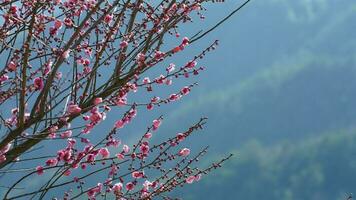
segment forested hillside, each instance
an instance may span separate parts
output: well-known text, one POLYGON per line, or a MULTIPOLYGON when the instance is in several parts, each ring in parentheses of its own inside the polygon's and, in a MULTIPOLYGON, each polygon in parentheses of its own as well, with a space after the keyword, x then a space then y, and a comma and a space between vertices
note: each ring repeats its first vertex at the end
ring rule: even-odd
POLYGON ((244 144, 240 151, 235 152, 236 157, 231 162, 228 167, 216 173, 212 176, 202 180, 201 184, 194 185, 194 190, 190 193, 189 199, 222 199, 231 200, 242 199, 246 200, 267 199, 300 200, 304 199, 329 200, 345 199, 346 195, 355 190, 356 181, 355 177, 356 165, 356 130, 349 130, 345 131, 340 131, 321 136, 296 143, 291 141, 271 147, 262 146, 258 141, 251 142, 244 144))
MULTIPOLYGON (((326 0, 310 1, 272 0, 255 2, 241 17, 237 36, 245 36, 236 52, 225 53, 236 60, 224 66, 217 66, 228 72, 227 78, 218 77, 201 83, 198 98, 175 109, 168 118, 175 123, 166 129, 173 129, 180 124, 187 124, 193 119, 203 116, 209 116, 207 128, 202 132, 203 136, 198 141, 202 146, 211 144, 214 156, 205 159, 210 160, 229 152, 235 152, 234 160, 212 178, 203 179, 203 184, 194 186, 194 191, 189 193, 191 199, 241 199, 245 200, 266 199, 298 200, 305 199, 325 200, 344 199, 348 193, 355 192, 356 181, 356 130, 356 23, 356 3, 345 0, 338 1, 326 0), (247 26, 251 32, 247 33, 243 26, 247 26), (254 26, 247 23, 258 24, 254 26)), ((207 69, 208 76, 212 76, 207 69)))

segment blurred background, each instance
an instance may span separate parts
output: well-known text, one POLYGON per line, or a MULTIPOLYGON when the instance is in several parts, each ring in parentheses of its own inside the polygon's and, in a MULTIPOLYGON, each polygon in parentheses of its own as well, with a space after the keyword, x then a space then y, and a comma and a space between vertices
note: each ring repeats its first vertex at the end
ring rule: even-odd
MULTIPOLYGON (((203 63, 208 69, 198 77, 199 86, 194 89, 191 95, 175 106, 166 116, 167 123, 164 130, 176 130, 203 116, 209 117, 207 126, 199 135, 191 140, 193 145, 210 146, 210 153, 202 162, 208 163, 232 152, 236 155, 221 168, 209 176, 203 178, 201 182, 179 190, 175 195, 187 199, 220 199, 231 200, 240 199, 244 200, 271 199, 297 200, 306 199, 325 200, 346 199, 350 193, 356 193, 356 47, 356 2, 348 0, 256 0, 251 2, 243 9, 212 33, 203 39, 207 42, 216 39, 221 40, 217 51, 207 56, 203 63)), ((212 25, 243 2, 230 0, 207 11, 206 24, 212 25)))

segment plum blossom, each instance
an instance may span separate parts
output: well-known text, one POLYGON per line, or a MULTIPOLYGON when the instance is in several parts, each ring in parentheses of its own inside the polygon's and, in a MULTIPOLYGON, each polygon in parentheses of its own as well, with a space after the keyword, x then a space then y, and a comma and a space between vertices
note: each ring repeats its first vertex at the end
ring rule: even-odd
POLYGON ((174 101, 179 100, 181 96, 178 94, 172 94, 169 96, 169 100, 172 101, 174 101))
POLYGON ((119 160, 123 160, 125 156, 121 153, 117 153, 119 154, 116 154, 116 156, 119 160))
POLYGON ((57 165, 58 161, 56 158, 52 158, 54 159, 49 159, 46 161, 46 165, 49 166, 53 166, 57 165))
POLYGON ((150 148, 149 147, 147 142, 146 142, 140 145, 140 151, 144 154, 148 154, 150 148))
POLYGON ((144 176, 144 172, 142 171, 136 171, 132 172, 132 177, 136 179, 143 178, 144 176))
POLYGON ((42 175, 44 172, 44 170, 42 166, 37 166, 36 168, 36 172, 38 175, 42 175))
POLYGON ((62 22, 59 20, 55 20, 54 25, 55 28, 57 29, 61 29, 62 25, 62 22))
POLYGON ((129 154, 130 149, 128 145, 123 145, 123 152, 127 154, 128 152, 129 154))
POLYGON ((189 176, 189 177, 185 179, 186 183, 191 184, 195 181, 195 176, 189 176))
POLYGON ((180 156, 184 156, 185 157, 189 155, 190 153, 190 149, 186 148, 184 148, 180 150, 178 154, 180 156))
POLYGON ((187 45, 189 44, 189 38, 188 37, 184 37, 182 41, 182 45, 186 46, 187 45))
POLYGON ((195 61, 190 61, 186 64, 186 68, 190 68, 188 69, 194 68, 197 64, 197 62, 195 61))
POLYGON ((44 86, 44 84, 42 78, 38 77, 34 79, 34 84, 35 90, 42 90, 44 86))
POLYGON ((104 158, 106 158, 110 157, 110 153, 108 149, 106 148, 102 148, 99 150, 99 154, 104 158))
POLYGON ((186 183, 191 184, 194 182, 199 181, 201 178, 201 174, 198 174, 194 176, 192 175, 186 178, 185 181, 186 183))
POLYGON ((160 126, 162 122, 162 121, 158 119, 154 119, 156 120, 153 120, 153 130, 157 130, 160 126))
POLYGON ((98 105, 103 102, 103 99, 101 98, 95 98, 94 101, 94 105, 98 105))
POLYGON ((180 142, 184 140, 185 139, 185 135, 182 133, 178 133, 176 137, 178 142, 180 142))
POLYGON ((71 50, 67 50, 63 52, 62 56, 64 59, 68 59, 70 55, 71 50))
POLYGON ((114 184, 113 188, 112 186, 113 191, 117 193, 117 192, 121 192, 122 188, 123 188, 123 184, 121 183, 118 183, 114 184))
POLYGON ((112 21, 113 17, 113 15, 106 15, 104 18, 104 22, 108 24, 112 21))
POLYGON ((190 90, 190 88, 186 86, 187 87, 182 88, 181 92, 184 96, 185 95, 189 94, 190 90))
POLYGON ((68 27, 72 27, 73 26, 73 22, 72 19, 68 18, 65 18, 63 22, 64 22, 64 24, 68 27))
POLYGON ((128 42, 126 41, 122 41, 120 44, 120 48, 124 48, 128 46, 128 42))
POLYGON ((149 110, 151 110, 155 107, 154 106, 152 103, 148 103, 150 104, 147 104, 146 108, 149 110))
POLYGON ((13 61, 10 61, 8 65, 7 64, 7 69, 11 72, 16 70, 17 66, 13 61))
POLYGON ((170 73, 174 71, 175 69, 175 64, 172 63, 170 64, 169 65, 166 69, 167 72, 170 73))
POLYGON ((131 182, 128 182, 126 185, 126 190, 130 191, 134 189, 135 185, 131 182))
POLYGON ((72 136, 72 131, 70 130, 68 130, 62 133, 61 134, 61 138, 68 138, 72 136))
POLYGON ((68 110, 67 110, 69 114, 79 114, 80 113, 82 109, 77 105, 75 104, 70 105, 68 106, 68 110))
POLYGON ((145 77, 142 82, 144 83, 142 84, 149 84, 151 82, 149 78, 150 77, 145 77))
POLYGON ((116 120, 115 127, 119 129, 120 129, 124 127, 125 123, 123 120, 118 120, 117 122, 116 120))
POLYGON ((43 75, 45 76, 48 75, 51 70, 53 63, 50 59, 46 64, 45 63, 43 75))
POLYGON ((146 139, 150 139, 152 137, 152 133, 149 132, 144 135, 144 136, 146 139))

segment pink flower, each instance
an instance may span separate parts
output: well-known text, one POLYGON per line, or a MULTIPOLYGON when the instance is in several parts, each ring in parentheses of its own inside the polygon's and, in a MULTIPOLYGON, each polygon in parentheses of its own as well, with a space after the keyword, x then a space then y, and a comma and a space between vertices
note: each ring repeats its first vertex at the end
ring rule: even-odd
POLYGON ((178 141, 179 142, 183 141, 185 139, 185 135, 182 133, 178 133, 176 137, 178 141))
POLYGON ((81 169, 85 170, 87 166, 88 165, 84 163, 82 164, 81 165, 81 169))
POLYGON ((81 109, 78 105, 74 104, 73 105, 69 105, 68 108, 68 110, 67 110, 69 114, 79 114, 81 111, 81 109))
POLYGON ((190 88, 186 86, 187 87, 182 88, 181 92, 184 96, 185 95, 189 94, 190 90, 190 88))
POLYGON ((137 61, 140 62, 141 62, 145 61, 146 57, 145 54, 141 53, 140 52, 137 56, 137 61))
POLYGON ((70 130, 68 130, 64 132, 60 135, 61 137, 62 138, 68 138, 72 136, 72 131, 70 130))
POLYGON ((145 77, 143 80, 143 84, 149 84, 151 82, 149 78, 150 77, 145 77))
POLYGON ((129 192, 130 191, 134 189, 134 184, 131 182, 130 182, 126 184, 126 188, 129 192))
POLYGON ((144 136, 146 139, 150 139, 152 137, 152 133, 149 132, 144 135, 144 136))
POLYGON ((175 70, 175 64, 172 63, 170 64, 169 65, 166 69, 167 72, 170 73, 175 70))
POLYGON ((119 106, 123 106, 127 104, 127 99, 125 98, 118 98, 116 102, 116 105, 119 106))
POLYGON ((95 192, 91 189, 87 192, 87 194, 89 198, 93 198, 95 196, 95 192))
POLYGON ((109 174, 110 175, 115 175, 118 170, 118 168, 114 163, 111 167, 109 174))
POLYGON ((14 5, 10 7, 10 11, 13 15, 14 14, 16 13, 18 9, 16 5, 14 5))
POLYGON ((197 64, 197 62, 195 61, 189 61, 186 65, 186 67, 190 69, 195 67, 197 64))
POLYGON ((132 172, 132 177, 136 179, 141 178, 143 178, 144 174, 144 172, 137 171, 133 171, 135 172, 132 172))
POLYGON ((149 110, 152 110, 154 107, 155 106, 151 103, 150 103, 145 107, 149 110))
POLYGON ((45 76, 48 75, 51 70, 51 68, 53 64, 53 62, 52 61, 48 61, 45 65, 44 72, 43 73, 45 76))
POLYGON ((112 21, 113 17, 113 15, 106 15, 104 18, 104 22, 108 24, 112 21))
POLYGON ((94 101, 94 105, 97 105, 103 102, 102 98, 95 98, 94 101))
POLYGON ((89 67, 87 66, 83 68, 83 72, 84 74, 88 74, 93 70, 89 67))
POLYGON ((62 56, 64 59, 68 59, 70 55, 71 50, 67 50, 63 52, 62 56))
POLYGON ((140 149, 140 151, 144 154, 148 154, 149 150, 150 149, 148 145, 144 144, 141 144, 140 149))
POLYGON ((195 181, 195 176, 189 176, 189 177, 185 179, 186 183, 191 184, 195 181))
POLYGON ((92 123, 96 124, 97 123, 101 120, 103 119, 103 115, 99 112, 95 111, 97 112, 93 112, 90 116, 89 119, 90 119, 92 123))
POLYGON ((129 154, 130 148, 127 146, 129 145, 123 145, 123 152, 127 154, 128 152, 129 154))
POLYGON ((62 174, 65 176, 70 176, 71 174, 71 170, 67 170, 62 174))
POLYGON ((7 67, 10 72, 15 71, 17 67, 17 65, 12 61, 11 60, 7 67))
POLYGON ((160 97, 153 97, 151 100, 152 103, 158 103, 158 102, 160 99, 160 97))
POLYGON ((92 154, 88 154, 87 158, 87 162, 89 163, 93 163, 95 160, 96 155, 92 154))
POLYGON ((73 21, 69 18, 65 18, 64 21, 63 21, 66 26, 71 27, 73 25, 73 21))
POLYGON ((173 53, 176 53, 182 50, 183 49, 179 46, 176 47, 172 49, 173 53))
POLYGON ((184 37, 182 41, 182 45, 186 46, 187 45, 189 44, 189 38, 188 37, 184 37))
POLYGON ((160 51, 156 51, 154 57, 156 57, 154 58, 158 60, 164 57, 165 55, 165 53, 160 51))
POLYGON ((122 41, 120 44, 120 48, 124 48, 128 46, 128 42, 126 41, 122 41))
POLYGON ((125 124, 125 122, 123 120, 119 120, 115 123, 115 127, 121 129, 119 128, 123 128, 125 124))
POLYGON ((180 99, 180 95, 176 94, 171 94, 169 97, 170 102, 171 101, 175 101, 180 99))
POLYGON ((42 166, 37 166, 36 168, 36 172, 38 175, 42 175, 44 172, 44 170, 42 166))
POLYGON ((6 75, 2 75, 0 78, 0 82, 4 82, 8 80, 10 78, 6 75))
POLYGON ((102 148, 99 150, 99 154, 104 158, 106 158, 110 157, 110 153, 108 149, 106 148, 102 148))
POLYGON ((153 119, 153 130, 157 130, 160 126, 161 124, 161 120, 159 120, 155 119, 154 121, 153 119))
POLYGON ((116 156, 119 160, 123 160, 124 159, 124 155, 120 153, 116 154, 116 156))
POLYGON ((185 157, 189 155, 190 153, 190 149, 186 148, 184 148, 180 150, 178 154, 180 156, 184 156, 185 157))
POLYGON ((51 159, 49 159, 46 161, 46 165, 49 166, 55 166, 58 162, 59 161, 55 158, 51 159))
POLYGON ((165 83, 167 84, 165 85, 171 85, 173 81, 171 80, 173 79, 167 79, 165 83))
POLYGON ((121 183, 116 183, 112 188, 115 193, 116 191, 116 193, 121 191, 123 187, 123 184, 121 183))
POLYGON ((59 20, 55 20, 54 25, 55 28, 57 29, 61 29, 62 25, 62 22, 59 20))
POLYGON ((35 90, 39 90, 43 89, 44 84, 42 78, 38 77, 34 79, 34 84, 35 90))

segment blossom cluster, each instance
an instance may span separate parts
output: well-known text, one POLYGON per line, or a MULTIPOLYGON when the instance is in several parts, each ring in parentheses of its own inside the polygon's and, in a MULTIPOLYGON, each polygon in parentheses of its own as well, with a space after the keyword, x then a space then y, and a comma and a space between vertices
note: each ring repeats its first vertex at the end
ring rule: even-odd
POLYGON ((45 198, 52 190, 65 187, 70 189, 64 195, 63 199, 74 199, 85 195, 90 199, 95 199, 101 196, 113 195, 118 199, 152 199, 170 191, 179 186, 193 183, 212 170, 220 166, 229 156, 203 169, 193 166, 206 152, 206 148, 194 155, 189 147, 181 146, 185 139, 205 124, 205 117, 184 132, 180 133, 157 144, 153 137, 163 122, 163 117, 156 118, 138 141, 133 145, 123 141, 118 133, 125 132, 125 127, 131 125, 139 112, 155 110, 162 105, 175 102, 190 94, 196 83, 180 86, 170 90, 169 94, 158 94, 156 88, 173 88, 176 80, 189 78, 200 74, 206 68, 198 63, 206 54, 216 48, 218 41, 214 41, 207 48, 183 62, 174 62, 170 59, 182 53, 196 41, 193 37, 180 36, 180 27, 195 20, 204 20, 205 5, 211 1, 199 0, 168 0, 155 3, 143 0, 88 0, 0 0, 0 13, 3 18, 0 22, 0 65, 4 66, 0 72, 0 105, 6 113, 1 115, 1 123, 5 127, 1 129, 0 152, 0 169, 9 169, 1 173, 5 176, 11 176, 11 167, 27 173, 20 177, 14 177, 17 181, 8 187, 4 198, 45 198), (47 181, 38 188, 20 193, 12 191, 33 176, 48 177, 47 181), (105 133, 101 129, 107 117, 114 110, 116 121, 108 126, 112 128, 105 133), (47 155, 37 155, 41 143, 45 147, 47 155), (135 98, 134 93, 145 93, 145 98, 135 98), (94 176, 103 172, 107 178, 103 180, 94 176), (157 74, 148 72, 153 68, 162 70, 157 74), (21 168, 22 165, 31 166, 30 168, 21 168))

